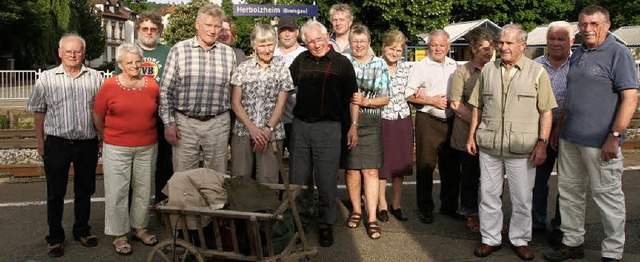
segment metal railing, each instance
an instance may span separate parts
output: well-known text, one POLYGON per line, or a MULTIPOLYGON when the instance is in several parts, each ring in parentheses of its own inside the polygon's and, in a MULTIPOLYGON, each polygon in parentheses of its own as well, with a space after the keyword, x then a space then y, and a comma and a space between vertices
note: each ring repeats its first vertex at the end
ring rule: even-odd
MULTIPOLYGON (((27 99, 30 97, 33 87, 43 70, 39 69, 40 70, 0 70, 0 100, 7 99, 27 99)), ((111 77, 114 73, 110 71, 99 71, 103 78, 104 79, 111 77)))

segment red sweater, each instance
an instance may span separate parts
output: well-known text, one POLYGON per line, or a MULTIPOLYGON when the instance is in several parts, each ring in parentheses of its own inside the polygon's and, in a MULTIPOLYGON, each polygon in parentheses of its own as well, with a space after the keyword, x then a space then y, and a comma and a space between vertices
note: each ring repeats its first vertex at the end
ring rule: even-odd
POLYGON ((105 116, 104 133, 104 142, 111 145, 134 147, 151 145, 157 142, 156 118, 159 99, 159 88, 157 83, 151 78, 145 78, 145 83, 144 88, 137 90, 128 90, 120 86, 116 75, 104 81, 102 86, 95 98, 94 105, 94 113, 105 116))

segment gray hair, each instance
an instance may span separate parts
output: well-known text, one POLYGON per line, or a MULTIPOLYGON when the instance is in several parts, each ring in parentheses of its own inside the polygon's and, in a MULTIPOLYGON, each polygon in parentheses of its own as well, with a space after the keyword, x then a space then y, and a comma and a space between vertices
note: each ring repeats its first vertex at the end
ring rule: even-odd
POLYGON ((275 30, 272 26, 265 24, 260 24, 255 26, 251 33, 250 38, 251 44, 255 49, 255 47, 258 43, 267 42, 272 41, 270 42, 277 43, 277 35, 275 30))
POLYGON ((82 49, 85 50, 86 48, 86 43, 84 39, 82 37, 75 33, 65 33, 61 38, 59 41, 59 48, 62 48, 62 45, 64 41, 74 38, 80 41, 82 45, 82 49))
POLYGON ((340 4, 335 4, 331 6, 329 11, 330 17, 330 19, 333 19, 334 14, 341 12, 344 12, 349 20, 353 21, 353 13, 351 7, 347 4, 342 3, 340 4))
POLYGON ((431 42, 431 38, 436 36, 439 35, 445 35, 447 38, 447 42, 449 42, 450 38, 450 36, 445 30, 441 29, 435 29, 430 32, 428 36, 428 42, 427 44, 431 42))
POLYGON ((503 26, 500 31, 500 36, 505 35, 508 31, 515 30, 517 31, 518 35, 518 39, 520 43, 526 43, 528 35, 527 32, 522 25, 518 24, 508 24, 504 26, 503 26))
POLYGON ((199 9, 198 12, 196 20, 200 20, 204 15, 212 16, 214 18, 218 18, 222 23, 226 16, 223 10, 217 5, 211 4, 207 4, 199 9))
POLYGON ((125 53, 136 54, 140 56, 141 59, 143 56, 143 52, 141 48, 137 45, 132 43, 123 43, 116 49, 116 53, 115 58, 116 63, 120 63, 122 61, 122 57, 125 53))
POLYGON ((367 26, 366 26, 362 24, 357 24, 353 26, 352 27, 349 34, 349 40, 351 40, 355 34, 363 34, 368 37, 366 38, 369 40, 371 40, 371 35, 370 31, 367 26))
POLYGON ((301 28, 302 40, 302 41, 306 43, 306 38, 305 34, 309 31, 314 28, 317 28, 321 30, 321 34, 325 36, 328 34, 327 28, 321 23, 317 21, 309 19, 301 28))
POLYGON ((569 39, 574 39, 575 37, 575 32, 571 24, 565 21, 557 21, 550 23, 548 26, 548 32, 551 31, 552 28, 564 30, 567 34, 569 39))

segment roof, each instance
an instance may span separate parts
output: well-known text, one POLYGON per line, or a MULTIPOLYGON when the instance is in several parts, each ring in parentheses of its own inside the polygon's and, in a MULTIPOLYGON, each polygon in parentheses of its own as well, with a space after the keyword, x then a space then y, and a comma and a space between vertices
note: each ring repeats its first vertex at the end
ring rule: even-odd
MULTIPOLYGON (((449 24, 443 29, 450 35, 450 42, 452 43, 459 40, 464 40, 464 36, 470 31, 475 28, 480 27, 487 27, 496 31, 500 31, 500 27, 488 19, 479 19, 481 20, 466 21, 458 23, 449 24)), ((428 43, 428 33, 427 33, 417 35, 422 38, 428 43)))
POLYGON ((170 14, 175 10, 176 6, 175 4, 171 4, 171 5, 167 7, 162 7, 156 12, 162 16, 166 16, 164 15, 170 14))
POLYGON ((89 0, 89 3, 95 6, 100 6, 99 8, 102 12, 102 16, 124 19, 125 20, 132 19, 135 14, 132 10, 125 6, 117 0, 89 0), (115 6, 119 7, 116 12, 111 12, 110 8, 105 8, 105 4, 107 6, 115 6))
MULTIPOLYGON (((546 47, 546 38, 548 29, 548 25, 542 25, 535 28, 531 31, 528 33, 527 42, 527 46, 530 47, 546 47)), ((577 22, 571 22, 570 24, 571 26, 574 30, 576 36, 580 35, 579 34, 577 22)))
POLYGON ((612 33, 628 47, 640 47, 640 26, 625 26, 619 28, 612 33))

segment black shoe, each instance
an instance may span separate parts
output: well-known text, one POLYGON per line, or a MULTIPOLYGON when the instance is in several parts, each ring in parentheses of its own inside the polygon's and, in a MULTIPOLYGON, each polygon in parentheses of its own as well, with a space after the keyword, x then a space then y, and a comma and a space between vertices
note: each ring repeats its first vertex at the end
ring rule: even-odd
POLYGON ((457 212, 455 210, 451 211, 442 210, 441 209, 440 214, 448 216, 456 220, 460 220, 461 221, 465 220, 465 216, 464 215, 457 212))
POLYGON ((377 219, 382 222, 388 222, 389 220, 388 211, 386 210, 382 210, 378 212, 377 213, 377 219))
POLYGON ((404 212, 402 208, 393 209, 390 205, 389 210, 390 212, 397 220, 402 221, 407 221, 408 219, 408 218, 405 212, 404 212))
POLYGON ((602 257, 602 262, 617 262, 622 260, 620 259, 610 258, 606 257, 602 257))
POLYGON ((556 247, 560 247, 558 246, 562 245, 563 233, 560 229, 553 229, 549 238, 549 242, 551 246, 556 247))
POLYGON ((429 213, 428 214, 424 214, 420 213, 419 215, 419 219, 422 223, 427 224, 432 224, 434 222, 434 218, 433 214, 429 213))
POLYGON ((324 247, 328 247, 332 245, 333 243, 333 231, 331 226, 326 227, 320 228, 319 229, 319 242, 320 246, 324 247))
POLYGON ((534 223, 532 226, 532 231, 535 232, 546 232, 547 228, 546 229, 546 224, 538 224, 534 223))
POLYGON ((60 257, 64 255, 64 244, 62 243, 57 243, 55 244, 49 244, 48 247, 48 256, 52 258, 60 257))
POLYGON ((570 247, 562 243, 555 251, 548 253, 544 255, 545 260, 553 262, 558 262, 563 261, 569 259, 580 259, 584 258, 584 246, 582 245, 575 247, 570 247))

